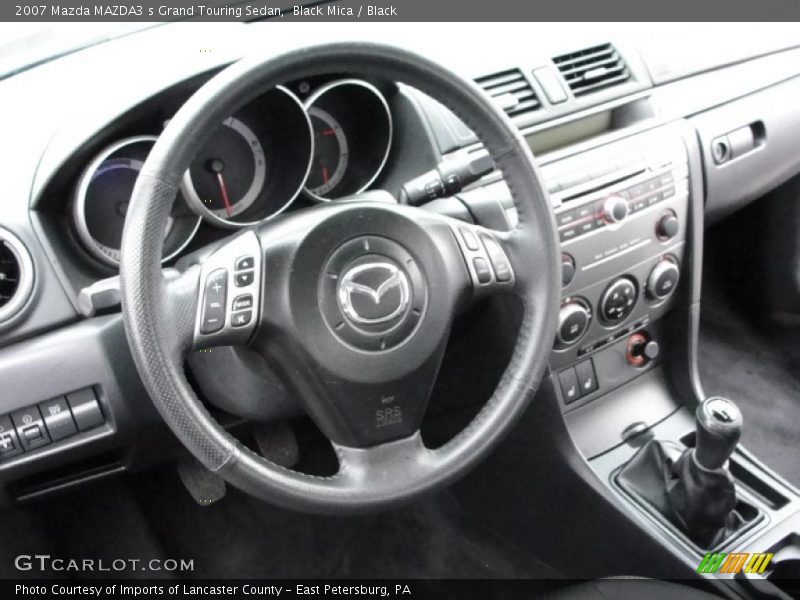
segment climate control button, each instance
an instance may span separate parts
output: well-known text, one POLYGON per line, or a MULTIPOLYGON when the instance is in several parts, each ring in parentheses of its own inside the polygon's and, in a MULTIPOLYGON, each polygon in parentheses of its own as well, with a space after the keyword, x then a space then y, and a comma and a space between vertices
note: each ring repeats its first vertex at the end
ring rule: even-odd
POLYGON ((603 320, 610 324, 616 324, 622 322, 630 315, 634 308, 638 297, 638 288, 636 283, 629 277, 621 277, 610 284, 606 289, 601 298, 599 308, 600 314, 603 320))
POLYGON ((570 301, 562 306, 559 316, 559 325, 557 334, 558 342, 561 347, 565 347, 570 346, 578 341, 584 335, 588 328, 591 318, 588 308, 578 301, 570 301))
POLYGON ((668 258, 664 258, 652 269, 647 281, 647 295, 654 300, 663 300, 670 296, 676 287, 680 276, 680 272, 675 260, 668 258))

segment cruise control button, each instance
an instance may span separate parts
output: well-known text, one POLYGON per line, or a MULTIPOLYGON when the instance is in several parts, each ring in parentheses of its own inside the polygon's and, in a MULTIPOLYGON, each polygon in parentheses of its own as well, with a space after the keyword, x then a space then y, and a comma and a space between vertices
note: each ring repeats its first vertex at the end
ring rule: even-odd
POLYGON ((24 450, 32 450, 50 443, 50 438, 45 428, 45 424, 37 407, 33 406, 22 409, 16 411, 11 414, 11 418, 15 426, 21 445, 24 450))
POLYGON ((47 430, 53 441, 57 441, 73 435, 77 432, 77 427, 72 416, 68 403, 64 397, 59 397, 39 404, 39 408, 43 416, 47 430))
POLYGON ((477 238, 474 233, 470 230, 462 227, 463 228, 458 229, 466 247, 471 251, 475 251, 479 250, 479 246, 477 238))
POLYGON ((208 275, 205 285, 204 297, 200 330, 201 334, 207 334, 214 333, 222 329, 224 325, 226 313, 227 283, 228 276, 226 269, 217 269, 208 275))
POLYGON ((560 384, 566 405, 576 400, 581 396, 581 394, 575 370, 573 367, 559 373, 560 384))
POLYGON ((486 260, 477 256, 473 260, 473 265, 479 284, 485 284, 491 281, 491 272, 488 264, 486 260))
POLYGON ((254 268, 254 256, 242 256, 236 260, 235 265, 235 270, 237 271, 250 269, 254 268))
POLYGON ((236 287, 245 287, 252 284, 254 280, 254 271, 250 270, 250 271, 239 272, 235 274, 234 278, 236 287))
POLYGON ((235 311, 253 308, 253 296, 250 294, 244 294, 246 295, 241 295, 235 298, 231 309, 235 311))
POLYGON ((233 327, 243 327, 250 323, 252 316, 252 310, 247 310, 245 311, 237 312, 233 314, 231 319, 233 327))
POLYGON ((23 450, 11 419, 5 414, 0 417, 0 461, 10 458, 17 455, 21 454, 23 450))
POLYGON ((512 271, 511 266, 505 253, 499 243, 495 239, 488 235, 482 234, 481 239, 488 254, 490 261, 495 273, 496 278, 498 282, 507 282, 511 280, 512 276, 512 271))

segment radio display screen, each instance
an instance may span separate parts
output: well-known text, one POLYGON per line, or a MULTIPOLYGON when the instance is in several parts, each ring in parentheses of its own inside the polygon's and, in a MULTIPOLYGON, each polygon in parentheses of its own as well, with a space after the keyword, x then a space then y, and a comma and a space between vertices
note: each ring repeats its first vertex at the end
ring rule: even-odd
POLYGON ((526 141, 534 154, 539 155, 557 150, 579 142, 587 140, 612 130, 612 111, 608 110, 572 121, 561 125, 532 133, 525 136, 526 141))

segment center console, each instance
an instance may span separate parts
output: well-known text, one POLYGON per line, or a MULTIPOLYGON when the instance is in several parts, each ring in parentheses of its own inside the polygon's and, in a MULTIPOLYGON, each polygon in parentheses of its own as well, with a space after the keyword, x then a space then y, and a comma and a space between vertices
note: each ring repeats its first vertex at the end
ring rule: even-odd
POLYGON ((562 302, 557 337, 551 363, 564 412, 575 410, 659 364, 661 345, 658 320, 674 306, 683 266, 687 232, 689 197, 687 151, 677 127, 665 126, 544 166, 543 173, 553 200, 562 252, 562 302))
MULTIPOLYGON (((720 405, 721 399, 706 399, 695 372, 700 292, 699 268, 702 245, 702 172, 695 132, 678 121, 548 162, 541 168, 552 198, 562 251, 562 300, 557 335, 550 361, 552 382, 558 405, 575 446, 608 490, 610 500, 701 576, 729 581, 733 596, 782 598, 793 592, 782 581, 800 576, 800 493, 738 444, 739 420, 736 438, 727 440, 724 452, 709 452, 708 419, 701 418, 702 408, 720 405), (719 460, 701 460, 719 454, 719 460)), ((731 402, 725 416, 737 412, 731 402)))

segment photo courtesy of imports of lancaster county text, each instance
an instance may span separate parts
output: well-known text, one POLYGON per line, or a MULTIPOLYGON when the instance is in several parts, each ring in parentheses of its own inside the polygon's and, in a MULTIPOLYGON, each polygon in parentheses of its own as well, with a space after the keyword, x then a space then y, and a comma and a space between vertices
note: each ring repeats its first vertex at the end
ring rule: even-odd
POLYGON ((800 24, 785 0, 705 0, 693 4, 573 0, 546 3, 397 0, 135 0, 124 8, 88 0, 69 5, 90 14, 48 16, 53 3, 0 5, 0 281, 0 599, 171 598, 366 600, 781 600, 800 597, 800 24), (642 21, 649 9, 670 22, 642 21))

